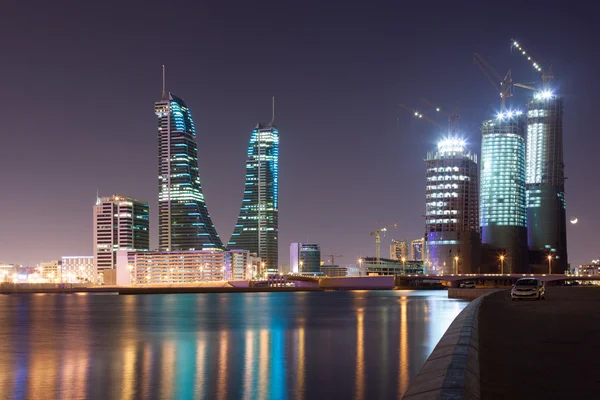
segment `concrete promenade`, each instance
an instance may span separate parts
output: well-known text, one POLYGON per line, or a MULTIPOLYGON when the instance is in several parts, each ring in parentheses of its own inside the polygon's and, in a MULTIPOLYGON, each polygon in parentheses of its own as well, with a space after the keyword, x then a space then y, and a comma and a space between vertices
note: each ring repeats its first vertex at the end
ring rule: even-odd
POLYGON ((548 287, 545 301, 511 301, 508 290, 494 293, 484 297, 479 310, 479 350, 481 399, 585 399, 600 398, 598 383, 600 379, 600 287, 548 287))

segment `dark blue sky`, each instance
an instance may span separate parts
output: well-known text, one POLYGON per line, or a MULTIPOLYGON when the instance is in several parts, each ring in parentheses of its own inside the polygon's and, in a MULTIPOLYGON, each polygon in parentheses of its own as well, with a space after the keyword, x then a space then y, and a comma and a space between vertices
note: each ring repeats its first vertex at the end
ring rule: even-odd
MULTIPOLYGON (((224 243, 228 240, 236 220, 243 193, 245 154, 251 130, 259 120, 270 120, 270 96, 277 96, 276 124, 280 131, 280 263, 288 263, 289 242, 310 240, 321 244, 323 254, 344 254, 339 263, 353 263, 358 256, 374 255, 374 240, 368 234, 379 225, 401 224, 383 240, 383 255, 391 238, 415 239, 424 233, 424 156, 441 135, 435 126, 413 119, 409 113, 396 107, 397 102, 416 106, 421 96, 448 106, 461 104, 461 125, 473 151, 480 152, 479 124, 499 107, 498 96, 471 60, 474 51, 483 55, 501 73, 512 67, 515 82, 539 81, 539 76, 519 55, 510 53, 510 38, 516 37, 541 59, 552 62, 559 92, 565 96, 565 146, 567 214, 580 218, 578 225, 569 225, 568 239, 570 262, 575 265, 598 257, 596 227, 600 222, 595 201, 600 194, 594 161, 600 141, 593 118, 597 118, 599 29, 593 19, 595 9, 580 2, 478 2, 475 6, 444 2, 363 1, 349 2, 297 1, 154 1, 100 2, 63 1, 58 5, 43 1, 24 2, 8 1, 0 15, 1 84, 0 233, 0 262, 33 263, 66 255, 92 255, 92 210, 97 188, 103 196, 117 193, 149 200, 152 214, 152 244, 157 245, 157 173, 156 122, 152 104, 161 97, 161 64, 167 64, 167 88, 189 104, 198 130, 200 174, 209 210, 224 243)), ((527 93, 517 92, 512 107, 523 105, 527 93)))

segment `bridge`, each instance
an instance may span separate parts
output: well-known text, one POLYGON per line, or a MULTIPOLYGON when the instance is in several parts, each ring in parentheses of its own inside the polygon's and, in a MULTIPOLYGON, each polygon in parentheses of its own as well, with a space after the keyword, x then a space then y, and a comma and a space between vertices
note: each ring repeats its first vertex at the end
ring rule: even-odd
POLYGON ((578 274, 406 274, 404 275, 396 275, 396 280, 397 284, 405 282, 418 281, 445 281, 450 283, 451 287, 458 287, 460 282, 469 281, 489 281, 496 282, 503 281, 504 284, 510 283, 511 284, 522 278, 536 278, 543 282, 553 284, 557 284, 569 281, 600 281, 600 275, 578 274))

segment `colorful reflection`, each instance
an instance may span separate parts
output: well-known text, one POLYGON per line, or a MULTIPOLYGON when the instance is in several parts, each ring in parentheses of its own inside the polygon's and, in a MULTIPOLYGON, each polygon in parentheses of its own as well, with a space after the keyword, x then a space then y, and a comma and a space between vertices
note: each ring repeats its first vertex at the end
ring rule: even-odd
POLYGON ((402 394, 449 324, 466 304, 431 292, 376 292, 353 292, 169 295, 147 296, 54 295, 38 296, 0 296, 0 372, 0 398, 108 398, 131 399, 144 398, 281 399, 344 398, 368 399, 397 397, 402 394))

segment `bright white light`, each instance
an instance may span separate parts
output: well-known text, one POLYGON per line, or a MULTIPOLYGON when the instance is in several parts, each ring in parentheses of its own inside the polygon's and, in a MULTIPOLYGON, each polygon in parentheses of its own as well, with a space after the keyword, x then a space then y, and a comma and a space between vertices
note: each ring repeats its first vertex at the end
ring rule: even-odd
POLYGON ((522 115, 524 113, 521 111, 516 111, 515 115, 516 114, 518 116, 522 115))
POLYGON ((511 118, 512 116, 513 118, 514 113, 512 111, 508 111, 507 113, 507 117, 511 118))
POLYGON ((505 114, 503 113, 498 113, 497 115, 497 119, 500 119, 501 120, 505 118, 505 114))
POLYGON ((414 115, 417 116, 418 116, 418 112, 415 112, 414 115))
POLYGON ((514 41, 513 44, 513 45, 518 47, 519 46, 518 42, 514 41))
POLYGON ((451 138, 446 138, 438 142, 437 146, 440 152, 463 152, 467 142, 463 139, 449 137, 451 138))
POLYGON ((546 90, 545 91, 539 92, 537 92, 534 96, 534 98, 538 100, 540 99, 547 100, 552 98, 553 96, 553 95, 552 91, 546 90))
POLYGON ((438 111, 439 113, 440 109, 439 107, 435 109, 437 110, 435 111, 438 111))

